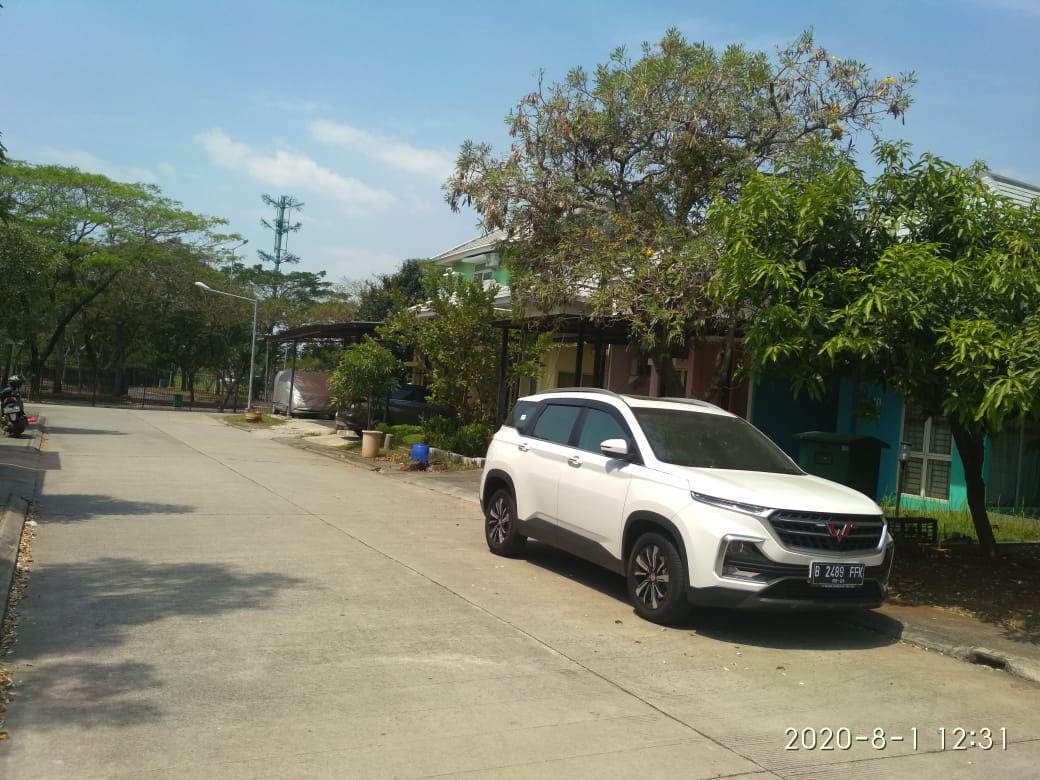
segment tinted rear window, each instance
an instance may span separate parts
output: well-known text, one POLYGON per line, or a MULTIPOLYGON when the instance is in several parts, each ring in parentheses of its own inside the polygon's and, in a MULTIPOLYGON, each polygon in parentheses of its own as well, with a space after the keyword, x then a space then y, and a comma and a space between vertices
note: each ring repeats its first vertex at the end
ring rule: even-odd
POLYGON ((525 431, 537 407, 536 403, 529 401, 517 401, 509 417, 506 421, 506 424, 518 429, 521 433, 525 431))
POLYGON ((801 474, 801 470, 769 439, 741 418, 679 410, 648 408, 632 408, 648 440, 655 455, 659 460, 680 466, 792 474, 801 474))

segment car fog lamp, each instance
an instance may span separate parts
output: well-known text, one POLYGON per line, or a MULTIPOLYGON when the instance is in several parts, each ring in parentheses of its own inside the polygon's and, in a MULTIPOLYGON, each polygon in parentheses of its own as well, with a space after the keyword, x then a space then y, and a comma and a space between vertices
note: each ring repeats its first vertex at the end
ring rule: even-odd
POLYGON ((728 542, 721 571, 722 576, 749 580, 762 581, 767 580, 761 569, 761 564, 768 563, 768 560, 759 549, 756 543, 752 541, 739 539, 733 539, 728 542))

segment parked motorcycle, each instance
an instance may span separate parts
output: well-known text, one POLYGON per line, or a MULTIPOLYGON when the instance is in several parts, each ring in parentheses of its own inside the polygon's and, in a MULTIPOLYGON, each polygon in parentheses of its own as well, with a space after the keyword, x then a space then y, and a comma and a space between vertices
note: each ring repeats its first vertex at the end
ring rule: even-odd
POLYGON ((6 435, 16 438, 20 437, 31 419, 26 416, 20 392, 22 381, 19 376, 15 375, 8 379, 8 385, 0 391, 0 428, 6 435))

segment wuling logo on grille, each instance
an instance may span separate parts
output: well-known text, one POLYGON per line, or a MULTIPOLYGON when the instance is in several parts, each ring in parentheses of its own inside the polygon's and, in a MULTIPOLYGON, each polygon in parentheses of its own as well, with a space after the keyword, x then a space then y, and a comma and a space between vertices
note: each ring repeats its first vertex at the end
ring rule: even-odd
POLYGON ((839 542, 843 542, 849 535, 854 526, 848 523, 844 524, 840 529, 834 524, 829 522, 825 525, 829 534, 839 542))

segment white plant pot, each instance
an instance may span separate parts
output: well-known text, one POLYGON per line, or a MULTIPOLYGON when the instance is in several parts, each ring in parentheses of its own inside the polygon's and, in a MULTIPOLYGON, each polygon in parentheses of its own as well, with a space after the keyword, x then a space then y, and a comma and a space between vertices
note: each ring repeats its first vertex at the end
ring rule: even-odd
POLYGON ((373 458, 378 456, 382 444, 383 432, 376 430, 362 430, 362 436, 361 457, 373 458))

